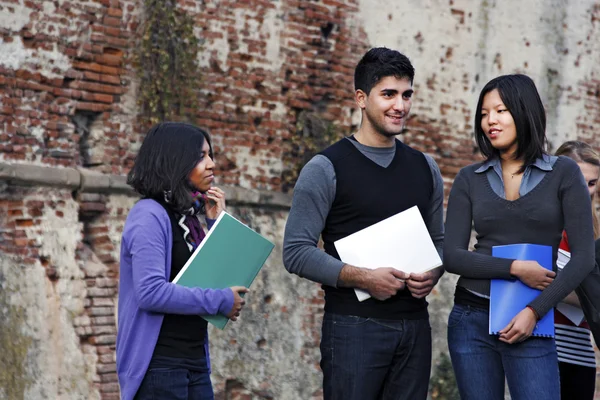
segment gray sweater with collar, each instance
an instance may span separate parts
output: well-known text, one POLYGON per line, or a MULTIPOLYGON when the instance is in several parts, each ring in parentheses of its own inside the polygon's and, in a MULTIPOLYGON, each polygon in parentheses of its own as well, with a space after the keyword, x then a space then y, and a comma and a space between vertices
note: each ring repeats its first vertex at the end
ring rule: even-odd
POLYGON ((460 275, 458 285, 475 292, 489 296, 490 278, 511 279, 510 266, 514 260, 491 257, 492 246, 522 243, 548 245, 553 247, 553 264, 554 266, 563 228, 568 235, 572 258, 563 271, 538 297, 529 304, 542 317, 577 286, 594 267, 594 241, 590 197, 580 169, 574 161, 566 157, 559 157, 553 168, 532 191, 512 202, 495 194, 484 174, 475 174, 480 163, 463 168, 456 177, 449 198, 445 228, 444 259, 445 270, 460 275), (474 252, 468 250, 472 222, 477 234, 474 252))

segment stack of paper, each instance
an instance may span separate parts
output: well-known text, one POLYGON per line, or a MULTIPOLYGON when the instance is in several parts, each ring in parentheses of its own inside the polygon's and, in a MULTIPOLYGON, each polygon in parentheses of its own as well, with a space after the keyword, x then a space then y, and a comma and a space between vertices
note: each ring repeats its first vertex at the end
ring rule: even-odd
MULTIPOLYGON (((570 320, 576 325, 579 326, 584 318, 584 314, 582 309, 566 303, 560 302, 555 308, 570 320)), ((560 273, 564 267, 570 260, 570 252, 564 251, 566 250, 559 249, 558 253, 557 262, 557 266, 560 273)))
MULTIPOLYGON (((417 205, 339 240, 334 243, 341 260, 345 263, 353 266, 371 269, 383 267, 391 267, 407 273, 422 273, 433 269, 442 265, 442 261, 435 247, 417 205)), ((359 301, 363 301, 371 297, 366 291, 354 289, 359 301)))

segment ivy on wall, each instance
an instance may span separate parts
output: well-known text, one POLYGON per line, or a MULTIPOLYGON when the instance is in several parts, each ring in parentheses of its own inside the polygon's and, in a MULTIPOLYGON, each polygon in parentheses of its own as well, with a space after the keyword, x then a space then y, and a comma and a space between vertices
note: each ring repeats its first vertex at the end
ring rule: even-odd
POLYGON ((175 0, 144 0, 144 15, 141 27, 140 43, 134 54, 134 64, 140 83, 138 98, 143 122, 151 124, 167 120, 174 120, 194 122, 196 109, 200 75, 196 59, 200 49, 200 43, 194 32, 194 20, 180 8, 175 0))
POLYGON ((282 190, 285 192, 292 189, 296 181, 303 166, 315 155, 343 137, 343 133, 331 122, 314 112, 304 111, 298 113, 296 120, 296 133, 291 138, 291 148, 289 153, 285 156, 285 160, 288 167, 282 174, 282 190))

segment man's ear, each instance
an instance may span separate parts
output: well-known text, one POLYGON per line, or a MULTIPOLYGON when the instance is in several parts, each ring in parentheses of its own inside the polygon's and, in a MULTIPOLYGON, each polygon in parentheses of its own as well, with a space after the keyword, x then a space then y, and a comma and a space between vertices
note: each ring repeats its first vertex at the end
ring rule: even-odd
POLYGON ((355 92, 355 101, 358 106, 362 109, 366 109, 366 101, 368 96, 365 92, 358 88, 355 92))

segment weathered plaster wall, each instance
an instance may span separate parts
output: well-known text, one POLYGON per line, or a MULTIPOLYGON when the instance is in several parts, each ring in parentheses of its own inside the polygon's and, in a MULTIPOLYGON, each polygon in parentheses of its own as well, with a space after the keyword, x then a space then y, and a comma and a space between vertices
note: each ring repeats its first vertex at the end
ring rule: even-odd
POLYGON ((445 175, 451 178, 459 168, 474 159, 471 135, 475 105, 480 90, 489 80, 499 75, 511 73, 525 73, 532 77, 537 85, 548 114, 548 136, 553 151, 565 140, 580 138, 597 145, 600 133, 596 125, 600 120, 600 66, 600 3, 593 1, 492 1, 472 2, 467 0, 447 1, 435 0, 395 2, 391 3, 379 0, 361 0, 359 15, 370 45, 383 45, 401 50, 409 56, 416 67, 415 92, 412 122, 405 140, 419 146, 436 157, 445 175))
POLYGON ((95 375, 95 361, 81 343, 74 326, 84 312, 86 292, 84 275, 76 256, 77 246, 81 239, 80 224, 78 220, 77 205, 68 192, 45 189, 35 189, 7 188, 0 197, 1 218, 3 230, 2 250, 0 254, 1 300, 3 341, 0 360, 3 383, 0 387, 0 398, 12 399, 25 398, 91 398, 101 398, 91 384, 95 375), (7 228, 14 226, 12 248, 8 249, 4 247, 7 240, 7 228))
MULTIPOLYGON (((196 32, 204 47, 198 58, 203 78, 197 117, 201 125, 211 130, 217 156, 219 183, 227 186, 232 211, 275 243, 275 251, 258 277, 241 320, 223 332, 211 329, 213 377, 218 399, 320 399, 319 342, 323 300, 319 286, 287 274, 281 264, 281 245, 289 198, 282 190, 288 190, 296 159, 293 137, 314 133, 306 127, 314 114, 332 121, 337 134, 351 134, 361 120, 352 100, 353 66, 368 47, 382 44, 405 52, 417 67, 413 113, 404 141, 434 156, 443 171, 447 191, 458 169, 476 159, 471 138, 473 111, 479 89, 495 75, 519 71, 533 76, 548 110, 548 132, 553 150, 565 139, 582 138, 598 146, 600 117, 600 1, 472 1, 294 0, 227 0, 201 1, 179 0, 179 4, 196 20, 196 32)), ((129 61, 143 8, 141 0, 94 0, 64 1, 0 0, 0 354, 0 399, 118 399, 114 354, 119 242, 124 220, 135 199, 124 192, 121 185, 144 135, 136 121, 138 84, 129 61), (50 170, 28 169, 10 170, 16 164, 62 167, 50 170)), ((436 361, 445 349, 446 322, 455 278, 447 275, 430 297, 436 361)))

